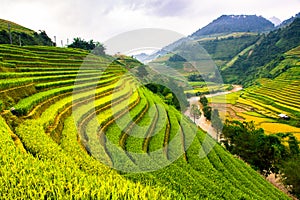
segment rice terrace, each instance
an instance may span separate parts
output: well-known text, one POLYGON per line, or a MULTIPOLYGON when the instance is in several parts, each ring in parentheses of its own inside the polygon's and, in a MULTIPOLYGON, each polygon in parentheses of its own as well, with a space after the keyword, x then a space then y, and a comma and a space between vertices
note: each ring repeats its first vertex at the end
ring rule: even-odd
MULTIPOLYGON (((196 9, 196 0, 186 1, 139 2, 109 4, 103 2, 103 10, 98 13, 90 12, 92 17, 85 18, 87 7, 93 11, 100 5, 89 2, 85 4, 81 0, 74 4, 74 9, 86 10, 78 13, 83 21, 88 19, 91 27, 96 23, 93 19, 102 17, 105 29, 94 29, 94 40, 85 40, 80 35, 91 37, 90 29, 72 13, 60 13, 66 5, 57 3, 57 16, 69 16, 55 22, 61 24, 73 21, 72 26, 55 28, 48 13, 54 11, 49 0, 39 4, 35 2, 26 4, 29 12, 40 6, 49 18, 49 34, 47 29, 35 31, 18 24, 14 20, 30 25, 29 21, 17 17, 9 19, 5 11, 0 17, 0 30, 0 199, 263 199, 300 199, 300 191, 300 13, 281 22, 276 17, 268 19, 250 10, 238 15, 226 15, 226 9, 220 13, 213 11, 218 18, 207 16, 210 20, 199 23, 201 28, 197 30, 191 17, 192 11, 196 9), (143 29, 143 36, 128 31, 134 24, 145 25, 144 18, 149 25, 157 23, 161 28, 170 29, 169 22, 183 23, 181 27, 193 27, 184 38, 177 38, 149 53, 149 47, 141 46, 135 54, 126 53, 123 46, 133 40, 138 45, 143 39, 154 43, 160 37, 167 41, 173 36, 166 37, 163 31, 153 34, 152 29, 143 29), (125 31, 114 44, 121 49, 111 54, 112 47, 96 34, 116 35, 125 31), (69 34, 72 40, 52 36, 54 28, 60 34, 69 34), (122 19, 116 10, 129 20, 122 19), (183 15, 182 20, 177 17, 183 15)), ((16 5, 25 6, 23 1, 3 4, 21 12, 16 5)), ((259 8, 260 4, 245 2, 252 8, 259 8)), ((289 12, 296 12, 288 6, 289 12)), ((39 24, 37 17, 33 22, 39 24)), ((232 8, 233 2, 227 1, 232 8)))

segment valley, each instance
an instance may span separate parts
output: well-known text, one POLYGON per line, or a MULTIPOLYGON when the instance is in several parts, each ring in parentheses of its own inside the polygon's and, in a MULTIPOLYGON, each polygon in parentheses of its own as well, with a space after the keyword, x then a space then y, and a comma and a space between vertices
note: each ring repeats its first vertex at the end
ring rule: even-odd
POLYGON ((156 59, 146 65, 131 56, 121 54, 105 55, 105 46, 92 40, 87 42, 77 37, 70 46, 57 47, 44 31, 37 32, 6 20, 0 20, 0 27, 3 36, 0 41, 0 198, 13 199, 263 199, 291 199, 299 196, 296 173, 297 167, 290 167, 299 163, 300 119, 300 97, 299 93, 300 55, 299 30, 300 20, 296 19, 280 29, 276 29, 272 23, 258 15, 223 15, 211 23, 175 45, 174 49, 166 53, 163 48, 156 59), (277 173, 283 177, 280 190, 266 180, 267 175, 277 173), (5 31, 7 23, 11 23, 14 42, 19 34, 27 39, 22 42, 9 44, 9 34, 5 31), (282 184, 295 186, 282 189, 282 184), (207 110, 211 119, 207 120, 207 110), (265 50, 271 55, 261 53, 265 50))

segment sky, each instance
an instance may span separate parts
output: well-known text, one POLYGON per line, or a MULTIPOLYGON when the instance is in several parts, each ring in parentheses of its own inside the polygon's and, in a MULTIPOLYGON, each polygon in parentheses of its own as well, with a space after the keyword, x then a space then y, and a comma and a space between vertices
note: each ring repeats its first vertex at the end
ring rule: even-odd
MULTIPOLYGON (((270 18, 274 16, 282 20, 288 19, 300 11, 300 0, 287 0, 283 1, 273 0, 0 0, 0 18, 12 21, 36 31, 41 30, 45 30, 49 37, 53 39, 55 35, 58 41, 63 40, 65 44, 68 38, 71 42, 74 37, 80 37, 86 40, 92 39, 100 42, 104 42, 117 35, 129 31, 145 28, 154 28, 171 30, 187 36, 198 30, 223 14, 255 14, 266 18, 270 18)), ((59 46, 61 42, 57 42, 59 46)))

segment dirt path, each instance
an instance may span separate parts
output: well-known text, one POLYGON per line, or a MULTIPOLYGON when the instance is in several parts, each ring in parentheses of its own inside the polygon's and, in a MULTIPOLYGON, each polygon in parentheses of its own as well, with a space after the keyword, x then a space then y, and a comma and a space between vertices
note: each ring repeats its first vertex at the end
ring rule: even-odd
MULTIPOLYGON (((210 121, 206 120, 206 118, 204 117, 202 109, 200 109, 201 104, 199 103, 200 97, 192 97, 187 100, 189 101, 190 105, 195 104, 196 104, 201 111, 201 113, 202 113, 200 118, 195 120, 196 125, 197 125, 202 129, 212 136, 215 139, 217 139, 217 133, 215 129, 212 126, 210 121)), ((206 97, 210 97, 222 95, 228 94, 239 91, 243 89, 243 87, 239 85, 233 85, 234 88, 230 91, 223 92, 219 92, 214 94, 205 95, 206 97)), ((190 107, 189 107, 184 114, 188 117, 193 121, 195 119, 191 116, 190 111, 190 107)), ((226 110, 226 106, 222 106, 225 108, 222 108, 226 110)))

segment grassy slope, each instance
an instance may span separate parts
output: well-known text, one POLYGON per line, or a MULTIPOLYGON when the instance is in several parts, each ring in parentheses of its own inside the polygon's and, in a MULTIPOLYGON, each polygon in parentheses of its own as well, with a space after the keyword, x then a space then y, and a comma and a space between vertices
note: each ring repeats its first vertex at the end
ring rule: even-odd
POLYGON ((23 32, 28 34, 31 35, 35 32, 34 31, 20 25, 13 22, 2 19, 0 19, 0 30, 4 30, 8 31, 8 23, 9 23, 11 27, 11 31, 14 32, 12 31, 19 32, 23 32))
MULTIPOLYGON (((20 47, 0 45, 0 55, 2 62, 10 65, 0 66, 3 79, 9 80, 22 81, 22 77, 15 79, 11 78, 17 72, 27 70, 40 73, 46 70, 54 73, 50 76, 42 76, 30 82, 19 85, 7 85, 3 80, 2 84, 7 88, 0 92, 1 97, 2 109, 6 110, 20 101, 26 101, 34 110, 29 109, 28 113, 33 115, 16 118, 7 111, 1 113, 7 122, 0 117, 1 167, 0 193, 10 198, 68 198, 137 199, 162 199, 169 198, 174 199, 187 198, 232 199, 236 198, 253 199, 287 199, 287 197, 267 182, 247 165, 227 152, 218 144, 214 145, 213 141, 204 133, 200 131, 187 119, 174 109, 166 105, 156 96, 149 100, 153 94, 146 89, 139 89, 138 97, 130 96, 130 90, 122 90, 122 86, 129 84, 137 84, 130 76, 124 76, 124 68, 118 63, 111 62, 107 58, 90 56, 83 51, 50 47, 20 47), (153 135, 158 131, 157 137, 149 140, 149 145, 155 149, 165 147, 161 157, 173 158, 176 154, 176 147, 186 150, 186 154, 180 157, 167 167, 154 172, 138 174, 120 174, 97 161, 87 153, 89 145, 93 142, 103 149, 93 149, 107 154, 105 159, 109 159, 112 149, 95 135, 96 140, 93 141, 86 137, 94 133, 87 133, 89 125, 95 130, 102 119, 103 125, 112 124, 107 127, 111 138, 124 140, 126 148, 135 152, 143 152, 143 142, 140 138, 130 137, 120 137, 125 134, 115 126, 110 116, 112 113, 110 97, 117 101, 114 108, 118 110, 115 117, 119 117, 124 126, 127 133, 132 132, 136 134, 141 134, 131 124, 123 113, 126 103, 126 97, 132 107, 130 114, 138 124, 162 123, 162 117, 164 124, 161 130, 151 129, 153 135), (63 80, 55 73, 60 71, 70 72, 78 70, 81 65, 78 61, 86 57, 85 66, 82 76, 90 78, 96 89, 87 87, 85 82, 78 82, 78 87, 84 92, 76 94, 74 99, 76 115, 72 117, 72 93, 65 92, 59 93, 61 88, 68 87, 64 84, 58 85, 49 83, 70 80, 74 80, 73 76, 67 77, 63 80), (126 81, 118 85, 111 77, 96 82, 90 74, 94 74, 96 69, 100 74, 104 71, 115 74, 116 80, 126 81), (20 153, 11 139, 11 131, 16 133, 28 153, 20 153), (146 121, 142 119, 149 115, 149 110, 154 104, 161 105, 150 112, 158 112, 157 120, 148 117, 146 121), (36 59, 29 62, 13 55, 24 55, 36 59), (203 155, 209 148, 213 149, 204 157, 200 159, 199 154, 203 155), (167 145, 174 140, 174 151, 167 145), (95 112, 89 109, 89 105, 96 105, 95 112), (48 84, 47 88, 36 88, 41 84, 48 84), (111 89, 119 88, 113 95, 111 89), (7 128, 6 122, 14 129, 7 128), (109 81, 103 85, 104 80, 109 81), (88 123, 80 123, 84 120, 88 123)), ((124 154, 121 145, 118 150, 129 166, 134 166, 128 154, 124 154)), ((113 161, 117 164, 118 158, 115 153, 113 161)), ((150 163, 160 164, 154 161, 150 163)))

